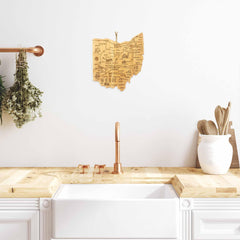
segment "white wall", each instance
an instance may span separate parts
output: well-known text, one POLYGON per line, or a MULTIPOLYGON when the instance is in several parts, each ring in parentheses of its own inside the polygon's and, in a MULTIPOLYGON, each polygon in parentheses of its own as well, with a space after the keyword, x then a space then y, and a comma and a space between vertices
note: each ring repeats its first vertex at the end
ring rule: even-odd
MULTIPOLYGON (((0 47, 28 47, 40 44, 45 48, 45 55, 38 58, 30 54, 28 55, 30 80, 44 92, 43 117, 18 129, 13 124, 9 116, 4 115, 4 124, 0 128, 0 166, 75 166, 79 163, 93 164, 104 163, 110 166, 114 163, 114 121, 121 121, 121 158, 124 166, 195 166, 196 148, 196 121, 203 118, 214 119, 214 107, 219 104, 226 106, 229 99, 232 101, 232 117, 235 127, 240 128, 240 1, 226 0, 161 0, 43 0, 39 1, 27 0, 0 1, 0 47), (92 79, 92 38, 114 38, 114 31, 119 31, 119 41, 126 41, 143 31, 145 52, 142 70, 126 87, 124 92, 114 89, 106 89, 92 79)), ((8 87, 12 84, 15 70, 15 54, 0 54, 1 61, 0 74, 6 75, 5 80, 8 87)))

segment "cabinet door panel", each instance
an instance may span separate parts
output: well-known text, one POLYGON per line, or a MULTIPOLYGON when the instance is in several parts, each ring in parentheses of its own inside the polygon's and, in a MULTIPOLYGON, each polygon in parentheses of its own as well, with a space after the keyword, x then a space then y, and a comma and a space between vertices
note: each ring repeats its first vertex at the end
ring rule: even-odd
POLYGON ((13 240, 39 240, 39 212, 37 211, 25 211, 1 210, 0 213, 0 239, 13 240))
POLYGON ((218 239, 216 240, 224 239, 228 240, 235 239, 240 239, 240 210, 225 210, 192 210, 193 216, 192 220, 193 222, 192 226, 193 240, 218 239))

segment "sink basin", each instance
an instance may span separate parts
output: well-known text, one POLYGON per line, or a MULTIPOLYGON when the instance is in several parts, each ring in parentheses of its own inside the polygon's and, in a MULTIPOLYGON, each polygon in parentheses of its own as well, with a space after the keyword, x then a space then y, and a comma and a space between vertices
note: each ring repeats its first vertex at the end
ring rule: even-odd
POLYGON ((55 195, 52 201, 53 230, 52 234, 54 238, 136 238, 177 238, 178 222, 178 213, 179 209, 178 198, 171 184, 79 184, 71 185, 67 184, 61 186, 55 195))

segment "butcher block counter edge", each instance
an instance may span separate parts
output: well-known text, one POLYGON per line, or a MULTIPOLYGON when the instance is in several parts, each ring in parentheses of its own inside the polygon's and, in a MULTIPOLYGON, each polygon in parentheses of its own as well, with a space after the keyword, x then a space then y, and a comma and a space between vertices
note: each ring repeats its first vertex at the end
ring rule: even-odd
POLYGON ((112 168, 107 168, 100 174, 96 173, 92 167, 88 172, 82 175, 80 170, 76 168, 57 167, 59 168, 45 167, 47 168, 0 168, 0 198, 51 198, 57 190, 61 184, 101 184, 106 183, 110 184, 143 183, 149 184, 160 183, 171 183, 180 198, 236 198, 240 197, 240 169, 232 169, 225 175, 212 175, 204 174, 201 169, 193 168, 155 167, 128 167, 124 168, 124 174, 120 175, 116 175, 112 174, 112 168))

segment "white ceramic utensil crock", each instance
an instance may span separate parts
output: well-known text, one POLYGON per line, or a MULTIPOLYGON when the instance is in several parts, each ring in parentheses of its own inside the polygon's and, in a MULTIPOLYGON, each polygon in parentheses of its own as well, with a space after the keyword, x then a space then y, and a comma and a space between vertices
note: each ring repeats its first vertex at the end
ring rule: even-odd
POLYGON ((200 165, 203 171, 204 172, 210 174, 225 174, 229 170, 232 160, 233 150, 232 146, 229 141, 229 139, 231 135, 229 134, 227 135, 201 135, 201 139, 200 143, 198 147, 198 157, 200 165))

